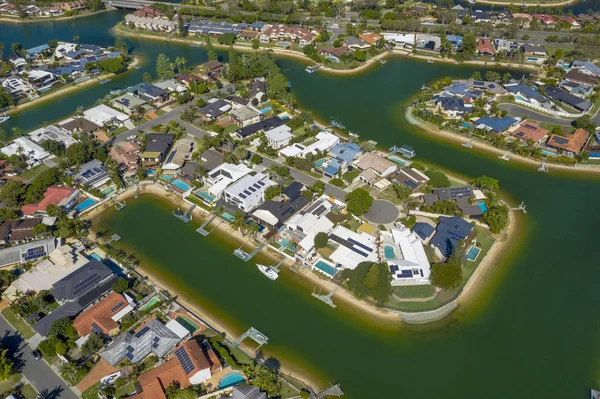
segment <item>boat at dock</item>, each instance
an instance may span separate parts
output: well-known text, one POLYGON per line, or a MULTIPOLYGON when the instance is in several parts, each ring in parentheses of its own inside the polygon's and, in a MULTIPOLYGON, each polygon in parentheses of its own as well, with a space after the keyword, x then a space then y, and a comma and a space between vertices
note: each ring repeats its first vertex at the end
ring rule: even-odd
POLYGON ((10 118, 10 116, 6 115, 6 112, 4 115, 0 116, 0 124, 5 122, 9 120, 10 118))
POLYGON ((259 264, 257 264, 257 268, 266 276, 270 279, 274 281, 278 278, 278 273, 271 267, 259 264))
POLYGON ((435 62, 431 59, 429 59, 428 58, 427 63, 433 63, 435 62))

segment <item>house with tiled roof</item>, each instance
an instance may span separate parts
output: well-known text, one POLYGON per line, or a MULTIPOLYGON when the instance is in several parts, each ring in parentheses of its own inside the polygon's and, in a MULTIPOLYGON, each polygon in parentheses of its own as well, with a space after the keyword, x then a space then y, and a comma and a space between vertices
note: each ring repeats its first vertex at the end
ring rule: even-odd
POLYGON ((75 318, 73 325, 77 330, 80 336, 84 337, 92 333, 110 335, 116 335, 119 330, 119 325, 118 321, 133 310, 133 308, 122 294, 112 292, 95 304, 84 311, 75 318))
POLYGON ((490 39, 484 38, 479 38, 477 42, 476 50, 479 55, 488 55, 493 56, 495 52, 493 45, 490 39))
POLYGON ((538 124, 532 121, 528 120, 524 120, 513 128, 509 129, 509 134, 517 139, 528 141, 529 139, 535 143, 541 143, 545 139, 549 132, 549 130, 543 128, 538 124))
POLYGON ((558 19, 560 22, 564 22, 570 25, 571 27, 571 29, 579 29, 581 26, 581 24, 574 18, 570 16, 559 16, 558 19))
POLYGON ((381 37, 381 35, 376 33, 364 33, 359 35, 360 40, 361 39, 370 45, 374 45, 378 42, 381 37))
POLYGON ((533 18, 538 21, 547 26, 553 25, 557 23, 556 22, 554 18, 550 15, 546 14, 534 14, 533 18))
POLYGON ((69 187, 60 187, 52 186, 47 188, 43 198, 39 203, 33 204, 27 204, 22 206, 21 211, 25 216, 32 216, 38 214, 44 214, 48 205, 53 205, 62 207, 68 211, 76 202, 79 196, 79 192, 77 189, 69 187))
POLYGON ((346 46, 336 47, 328 46, 324 46, 319 49, 319 53, 324 56, 328 58, 330 61, 339 62, 342 56, 351 50, 346 46))
POLYGON ((560 136, 556 134, 552 134, 547 141, 546 146, 547 147, 568 156, 574 156, 579 154, 587 143, 590 134, 585 130, 579 127, 573 134, 566 136, 560 136))

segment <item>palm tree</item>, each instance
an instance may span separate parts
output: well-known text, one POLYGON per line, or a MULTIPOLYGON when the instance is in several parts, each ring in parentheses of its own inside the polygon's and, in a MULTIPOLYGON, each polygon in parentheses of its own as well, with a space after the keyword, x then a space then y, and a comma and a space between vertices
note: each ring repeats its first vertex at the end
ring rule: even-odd
POLYGON ((231 225, 231 226, 234 230, 239 231, 244 235, 246 230, 248 226, 246 223, 246 215, 241 211, 237 211, 234 216, 234 220, 231 225))
POLYGON ((247 230, 254 239, 256 239, 256 235, 259 233, 260 229, 259 225, 257 223, 253 222, 248 225, 247 226, 247 230))
POLYGON ((187 59, 184 57, 177 57, 175 60, 175 65, 176 63, 179 72, 181 72, 180 69, 180 65, 183 65, 183 70, 185 73, 185 66, 187 62, 187 59))

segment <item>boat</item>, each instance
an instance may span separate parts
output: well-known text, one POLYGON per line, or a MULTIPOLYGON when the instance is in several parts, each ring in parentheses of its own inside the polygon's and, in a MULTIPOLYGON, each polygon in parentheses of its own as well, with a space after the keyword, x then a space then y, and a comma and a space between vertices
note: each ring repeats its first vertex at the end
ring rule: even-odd
POLYGON ((475 4, 476 2, 476 0, 469 0, 467 1, 471 4, 475 4))
POLYGON ((262 264, 257 264, 257 268, 266 276, 270 279, 272 280, 276 280, 278 278, 278 274, 272 267, 261 265, 262 264))
POLYGON ((110 94, 117 95, 115 94, 120 94, 121 92, 122 91, 120 87, 116 87, 110 90, 110 94))
POLYGON ((2 116, 0 116, 0 124, 5 122, 9 120, 10 118, 10 116, 6 115, 6 113, 2 116))
POLYGON ((429 59, 428 58, 427 63, 433 63, 435 62, 431 59, 429 59))

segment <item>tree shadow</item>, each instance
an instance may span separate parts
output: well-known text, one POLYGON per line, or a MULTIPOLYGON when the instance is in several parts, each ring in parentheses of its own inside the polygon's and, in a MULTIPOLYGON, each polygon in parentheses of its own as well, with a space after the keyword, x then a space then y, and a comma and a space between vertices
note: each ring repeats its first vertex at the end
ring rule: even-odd
POLYGON ((60 398, 60 394, 64 391, 64 387, 60 386, 56 387, 50 391, 48 389, 44 389, 39 392, 39 394, 38 398, 41 399, 55 399, 60 398))
POLYGON ((265 359, 264 364, 263 362, 264 365, 277 371, 280 371, 281 365, 280 361, 277 359, 273 357, 268 357, 270 358, 265 359))
POLYGON ((13 366, 15 371, 21 372, 24 366, 25 362, 23 359, 22 347, 23 349, 25 342, 22 336, 16 332, 13 332, 9 330, 5 330, 4 335, 1 340, 0 345, 3 348, 7 350, 7 357, 13 361, 13 366))

